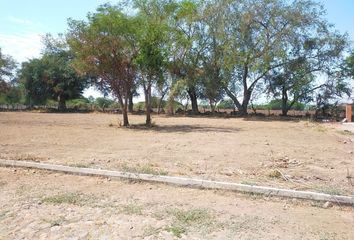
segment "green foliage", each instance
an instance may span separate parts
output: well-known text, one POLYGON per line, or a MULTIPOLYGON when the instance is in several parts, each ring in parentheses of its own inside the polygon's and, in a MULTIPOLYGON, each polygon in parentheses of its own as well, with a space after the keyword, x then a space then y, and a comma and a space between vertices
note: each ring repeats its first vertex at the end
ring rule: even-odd
MULTIPOLYGON (((151 98, 151 108, 153 108, 157 109, 159 105, 160 99, 160 98, 154 96, 152 97, 151 98)), ((135 110, 141 110, 145 109, 145 102, 139 102, 135 104, 134 105, 135 110)), ((181 108, 183 108, 183 105, 180 103, 176 101, 175 100, 173 104, 174 109, 181 108)), ((162 108, 166 108, 168 105, 168 101, 164 100, 162 100, 161 105, 162 108)))
MULTIPOLYGON (((273 99, 275 100, 271 100, 269 103, 265 104, 254 105, 254 108, 261 110, 282 110, 282 100, 280 99, 273 99)), ((302 103, 298 102, 295 102, 290 109, 293 110, 297 110, 301 111, 305 109, 306 105, 302 103)), ((290 102, 287 103, 290 105, 290 102)))
POLYGON ((95 99, 95 105, 99 107, 101 109, 109 108, 113 106, 115 103, 116 102, 110 99, 100 97, 95 99))
POLYGON ((71 52, 65 49, 64 50, 60 44, 56 49, 53 45, 57 45, 57 43, 52 43, 50 39, 47 39, 47 44, 51 43, 50 48, 47 48, 45 53, 41 58, 29 60, 29 61, 22 64, 22 68, 20 72, 20 78, 24 85, 27 96, 27 103, 31 105, 42 104, 48 99, 59 101, 59 109, 63 111, 66 107, 65 103, 66 100, 73 99, 81 96, 83 90, 87 85, 88 81, 87 77, 79 76, 71 65, 72 63, 73 56, 71 52))
POLYGON ((80 110, 87 110, 91 109, 92 104, 88 99, 84 98, 78 98, 76 99, 72 99, 67 101, 67 103, 66 103, 68 108, 80 110))
POLYGON ((75 58, 73 64, 76 70, 84 75, 87 74, 94 77, 96 86, 101 90, 105 92, 110 91, 122 107, 123 112, 124 126, 129 125, 128 117, 127 113, 128 97, 135 83, 136 77, 136 69, 135 60, 138 48, 137 44, 137 33, 141 23, 136 18, 129 16, 123 12, 119 6, 114 6, 106 4, 99 7, 96 12, 88 15, 87 22, 81 21, 69 20, 69 30, 67 36, 69 46, 75 54, 75 58))
POLYGON ((69 204, 81 206, 88 202, 90 200, 89 197, 81 194, 75 193, 65 193, 63 194, 56 195, 45 197, 42 200, 43 203, 45 203, 54 205, 69 204))
POLYGON ((218 108, 223 109, 234 109, 235 107, 235 106, 232 100, 230 99, 225 99, 227 100, 222 100, 217 106, 218 108))
POLYGON ((0 104, 11 104, 9 105, 16 104, 20 104, 24 103, 24 95, 22 87, 20 86, 8 84, 6 82, 6 88, 2 91, 0 91, 0 104))
POLYGON ((6 80, 12 80, 11 78, 13 77, 14 71, 16 67, 16 63, 12 57, 7 55, 3 54, 1 48, 0 49, 0 93, 3 89, 2 87, 6 80))

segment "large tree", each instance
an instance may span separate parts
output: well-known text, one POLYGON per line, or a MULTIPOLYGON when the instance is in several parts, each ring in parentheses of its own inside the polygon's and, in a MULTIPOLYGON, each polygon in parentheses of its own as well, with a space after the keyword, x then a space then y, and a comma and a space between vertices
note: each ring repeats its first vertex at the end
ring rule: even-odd
POLYGON ((135 0, 135 6, 138 11, 137 18, 140 23, 137 36, 138 36, 138 41, 137 43, 139 47, 138 55, 136 61, 139 71, 139 81, 144 90, 146 114, 146 125, 151 127, 151 106, 152 88, 153 86, 157 87, 157 84, 161 85, 165 81, 164 76, 167 64, 166 43, 168 30, 167 19, 173 10, 174 9, 169 7, 169 3, 167 1, 147 0, 149 1, 135 0))
POLYGON ((0 92, 5 92, 8 88, 8 82, 11 81, 14 75, 14 71, 16 67, 16 63, 12 57, 2 53, 1 47, 0 49, 0 92))
POLYGON ((88 15, 88 21, 81 21, 69 20, 69 26, 68 41, 71 48, 75 55, 74 66, 81 74, 88 74, 96 78, 96 85, 102 89, 110 90, 113 95, 118 101, 122 108, 123 116, 123 126, 129 126, 128 115, 128 108, 129 98, 136 79, 136 67, 135 60, 138 53, 137 46, 136 32, 139 27, 139 22, 133 17, 129 16, 122 11, 119 6, 114 6, 106 4, 98 8, 96 12, 88 15))
POLYGON ((19 76, 25 87, 27 97, 27 101, 30 105, 37 104, 43 104, 48 99, 58 101, 58 110, 62 111, 66 110, 66 101, 80 96, 87 85, 87 77, 78 75, 72 66, 73 58, 72 52, 67 49, 64 41, 55 39, 48 35, 45 39, 46 48, 41 58, 29 60, 29 61, 22 64, 22 68, 19 76))
MULTIPOLYGON (((222 0, 209 5, 209 14, 213 15, 215 20, 210 22, 218 31, 209 33, 215 35, 223 50, 218 61, 224 81, 224 89, 227 94, 234 102, 241 114, 247 114, 247 109, 254 90, 258 85, 264 81, 269 73, 301 57, 304 57, 301 51, 297 54, 293 54, 292 47, 289 43, 292 39, 300 39, 293 36, 300 36, 305 40, 298 44, 306 42, 306 37, 310 40, 318 34, 324 35, 331 30, 324 18, 324 12, 321 6, 317 2, 304 0, 294 1, 270 0, 242 0, 238 1, 228 0, 222 0)), ((327 49, 323 48, 318 48, 317 56, 326 56, 327 49)), ((332 41, 323 37, 319 41, 332 41)), ((316 57, 313 53, 310 57, 316 57)), ((326 45, 321 43, 319 45, 326 45)))
POLYGON ((324 88, 337 88, 336 93, 339 94, 341 89, 342 93, 346 92, 344 81, 340 74, 341 66, 344 60, 343 54, 348 46, 348 42, 345 35, 342 35, 335 32, 323 18, 320 12, 316 15, 312 15, 313 19, 310 25, 305 21, 295 29, 288 35, 285 47, 287 50, 283 56, 279 57, 284 64, 270 71, 266 76, 268 88, 275 97, 281 96, 282 102, 282 114, 286 115, 290 108, 297 102, 308 102, 313 100, 314 93, 319 91, 324 88))

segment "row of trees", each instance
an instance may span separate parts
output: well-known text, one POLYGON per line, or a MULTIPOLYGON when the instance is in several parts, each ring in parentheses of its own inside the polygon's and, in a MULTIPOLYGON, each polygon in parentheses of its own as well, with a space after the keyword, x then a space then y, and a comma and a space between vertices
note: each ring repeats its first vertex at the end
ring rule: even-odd
POLYGON ((51 97, 58 100, 63 109, 66 100, 81 92, 88 83, 93 83, 102 91, 111 93, 117 100, 122 108, 124 126, 129 125, 128 112, 132 107, 132 99, 138 88, 142 88, 145 96, 146 124, 151 125, 150 115, 152 94, 154 90, 162 99, 166 98, 173 104, 176 97, 185 96, 190 100, 193 113, 198 114, 198 100, 203 99, 207 100, 212 110, 220 100, 228 97, 242 115, 246 114, 250 103, 265 94, 281 100, 284 115, 298 102, 305 103, 319 99, 326 102, 332 97, 350 93, 350 86, 345 80, 350 72, 349 67, 353 62, 353 57, 344 62, 344 56, 350 47, 346 36, 339 33, 326 21, 324 8, 313 0, 210 0, 206 1, 192 0, 131 0, 122 5, 103 4, 93 13, 89 13, 86 20, 68 20, 68 33, 63 38, 55 39, 48 36, 46 42, 46 50, 41 59, 34 59, 23 65, 19 76, 25 84, 28 97, 33 101, 51 97), (35 83, 46 81, 45 85, 35 83))

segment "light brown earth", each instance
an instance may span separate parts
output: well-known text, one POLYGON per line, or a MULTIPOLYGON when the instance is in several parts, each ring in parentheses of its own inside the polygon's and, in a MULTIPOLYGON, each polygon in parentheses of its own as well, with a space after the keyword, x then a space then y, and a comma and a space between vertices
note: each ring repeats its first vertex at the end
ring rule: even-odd
MULTIPOLYGON (((0 113, 0 158, 19 160, 30 160, 76 166, 154 173, 247 183, 349 195, 354 191, 348 177, 354 175, 354 143, 350 140, 354 137, 353 132, 343 131, 338 124, 318 124, 305 121, 274 121, 265 119, 205 118, 175 117, 154 117, 155 127, 148 129, 137 125, 130 129, 120 128, 117 121, 120 116, 107 114, 55 114, 33 113, 0 113)), ((142 124, 145 116, 130 116, 130 124, 142 124)))
MULTIPOLYGON (((353 188, 348 177, 353 176, 353 157, 354 145, 351 141, 354 135, 335 124, 318 124, 305 121, 275 121, 260 119, 161 117, 153 116, 156 127, 149 129, 136 125, 130 129, 119 128, 117 115, 95 114, 0 113, 0 158, 64 164, 75 166, 111 169, 159 174, 178 175, 298 189, 307 189, 335 194, 353 194, 353 188)), ((92 177, 82 177, 35 170, 0 168, 0 239, 175 239, 180 237, 184 239, 354 239, 354 212, 352 207, 338 206, 323 208, 323 203, 306 202, 290 199, 281 199, 247 195, 228 192, 180 188, 159 184, 135 183, 92 177)), ((144 116, 130 116, 131 124, 140 124, 144 122, 144 116)))
POLYGON ((302 240, 325 239, 351 240, 354 236, 353 208, 336 206, 327 209, 321 208, 322 204, 272 198, 268 199, 258 196, 242 195, 230 192, 178 188, 166 185, 141 183, 131 183, 94 177, 84 177, 39 171, 7 168, 0 168, 0 239, 179 239, 253 239, 277 239, 281 240, 294 239, 302 240))

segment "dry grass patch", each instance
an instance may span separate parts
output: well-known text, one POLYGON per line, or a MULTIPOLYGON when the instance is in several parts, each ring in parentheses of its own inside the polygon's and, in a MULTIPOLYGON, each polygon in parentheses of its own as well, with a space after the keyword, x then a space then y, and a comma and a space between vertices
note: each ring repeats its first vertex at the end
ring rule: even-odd
POLYGON ((55 205, 68 204, 76 205, 78 206, 82 206, 92 202, 92 197, 90 196, 77 193, 62 193, 64 194, 60 194, 46 197, 42 198, 41 202, 43 203, 55 205))

